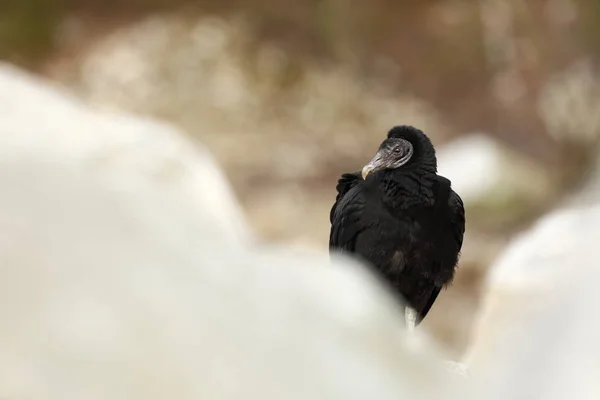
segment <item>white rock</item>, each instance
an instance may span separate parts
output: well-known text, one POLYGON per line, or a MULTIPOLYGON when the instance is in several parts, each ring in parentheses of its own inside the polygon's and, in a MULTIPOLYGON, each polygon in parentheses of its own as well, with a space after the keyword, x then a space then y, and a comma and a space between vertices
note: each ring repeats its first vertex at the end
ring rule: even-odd
POLYGON ((130 118, 99 115, 45 87, 43 83, 5 66, 0 71, 0 282, 0 397, 8 399, 335 399, 464 398, 423 336, 407 341, 401 311, 365 269, 347 260, 328 260, 328 256, 245 247, 228 230, 215 231, 219 222, 229 222, 240 217, 219 175, 210 177, 215 167, 206 153, 189 150, 173 130, 130 118), (175 175, 169 175, 167 164, 184 158, 175 175), (211 189, 215 197, 201 197, 211 189))
POLYGON ((198 209, 208 208, 216 226, 243 241, 250 239, 250 232, 241 209, 234 197, 229 184, 210 153, 200 144, 191 142, 171 126, 148 119, 135 118, 126 115, 92 112, 79 102, 38 79, 28 75, 6 64, 0 64, 0 155, 4 160, 23 156, 43 157, 48 161, 57 160, 74 163, 84 172, 99 170, 104 174, 131 175, 131 179, 151 182, 165 192, 191 204, 198 209))
POLYGON ((467 365, 463 363, 451 361, 446 361, 446 366, 448 370, 452 372, 457 376, 459 376, 463 378, 467 378, 470 376, 469 369, 467 365))
POLYGON ((597 398, 600 394, 600 384, 597 377, 600 372, 600 346, 597 339, 600 334, 600 295, 597 286, 600 276, 597 253, 600 240, 600 204, 589 207, 564 207, 543 218, 529 231, 516 238, 492 268, 487 285, 487 291, 474 333, 473 342, 465 360, 486 399, 566 399, 584 400, 597 398))

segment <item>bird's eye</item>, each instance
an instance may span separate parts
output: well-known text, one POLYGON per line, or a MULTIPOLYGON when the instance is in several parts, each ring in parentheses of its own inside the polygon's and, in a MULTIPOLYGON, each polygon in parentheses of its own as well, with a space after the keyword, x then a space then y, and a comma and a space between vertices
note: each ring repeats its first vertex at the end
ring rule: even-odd
POLYGON ((400 153, 401 151, 402 150, 398 147, 397 147, 392 150, 396 153, 400 153))

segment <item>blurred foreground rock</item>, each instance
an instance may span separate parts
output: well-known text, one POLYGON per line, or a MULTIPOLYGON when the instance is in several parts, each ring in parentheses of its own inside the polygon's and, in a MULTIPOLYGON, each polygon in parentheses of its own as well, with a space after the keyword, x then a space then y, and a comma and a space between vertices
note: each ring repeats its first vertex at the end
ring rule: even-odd
POLYGON ((600 208, 595 180, 583 190, 585 202, 577 198, 543 219, 531 230, 515 240, 493 268, 483 308, 465 366, 443 360, 444 356, 422 333, 407 335, 399 308, 365 269, 348 260, 329 260, 327 255, 251 246, 252 235, 209 154, 193 151, 174 131, 162 125, 128 117, 96 113, 42 83, 7 66, 0 67, 0 186, 4 190, 0 200, 0 359, 0 396, 9 399, 170 399, 174 398, 347 399, 564 399, 585 400, 598 398, 598 349, 600 295, 596 287, 600 277, 595 254, 600 235, 600 208), (180 157, 186 161, 174 174, 166 165, 180 157))
POLYGON ((246 241, 250 238, 249 228, 241 208, 234 198, 229 184, 210 153, 200 145, 194 144, 170 126, 148 119, 134 118, 123 114, 95 113, 73 98, 59 94, 55 88, 6 64, 0 64, 0 133, 3 146, 0 151, 6 161, 22 156, 20 152, 26 150, 30 156, 49 162, 59 161, 77 164, 83 174, 96 171, 117 176, 124 176, 156 186, 167 195, 180 199, 195 208, 211 210, 208 214, 215 224, 215 229, 223 229, 238 240, 246 241))
POLYGON ((597 288, 600 277, 597 252, 600 241, 600 194, 598 189, 598 170, 579 194, 568 200, 564 206, 541 219, 532 229, 516 238, 492 268, 486 285, 487 293, 475 327, 472 344, 465 359, 487 399, 541 399, 555 400, 564 399, 591 400, 600 397, 600 382, 597 378, 600 373, 600 347, 597 340, 600 335, 600 293, 597 288))
POLYGON ((10 399, 336 399, 463 398, 441 359, 427 339, 419 335, 407 337, 399 308, 365 269, 347 260, 329 260, 328 256, 273 249, 252 249, 238 209, 215 165, 206 152, 193 150, 176 132, 158 124, 131 118, 95 113, 38 81, 7 66, 0 66, 0 227, 0 397, 10 399))

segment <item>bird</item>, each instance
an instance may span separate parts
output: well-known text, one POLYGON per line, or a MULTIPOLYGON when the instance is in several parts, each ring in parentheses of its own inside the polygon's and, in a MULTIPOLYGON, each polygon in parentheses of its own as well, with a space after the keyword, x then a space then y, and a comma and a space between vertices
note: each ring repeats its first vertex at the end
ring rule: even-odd
POLYGON ((346 254, 361 260, 374 270, 405 307, 406 318, 412 329, 419 325, 427 315, 442 289, 451 284, 458 266, 465 229, 465 212, 462 198, 452 189, 450 180, 437 174, 437 162, 435 149, 431 141, 424 132, 410 125, 398 125, 391 128, 374 156, 360 171, 342 174, 336 185, 336 198, 330 212, 330 223, 329 252, 346 254))

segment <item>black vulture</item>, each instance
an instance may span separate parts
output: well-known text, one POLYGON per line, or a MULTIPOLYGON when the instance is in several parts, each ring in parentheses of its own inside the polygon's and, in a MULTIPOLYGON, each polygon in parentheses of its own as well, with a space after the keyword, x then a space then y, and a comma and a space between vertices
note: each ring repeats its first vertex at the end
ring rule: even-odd
POLYGON ((330 214, 331 229, 329 245, 330 253, 339 252, 349 254, 364 261, 373 268, 412 311, 415 327, 425 318, 442 288, 451 283, 459 257, 465 229, 465 214, 462 198, 452 189, 450 180, 437 174, 437 162, 434 148, 430 140, 422 131, 411 126, 402 125, 393 127, 370 162, 359 172, 343 174, 336 185, 337 195, 330 214))

